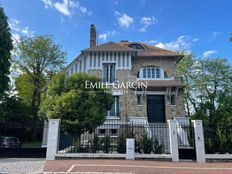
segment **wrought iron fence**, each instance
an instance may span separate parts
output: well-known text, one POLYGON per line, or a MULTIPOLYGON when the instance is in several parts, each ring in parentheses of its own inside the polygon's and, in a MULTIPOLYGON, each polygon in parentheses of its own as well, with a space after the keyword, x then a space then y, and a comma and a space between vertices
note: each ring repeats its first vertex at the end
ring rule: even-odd
POLYGON ((232 154, 232 127, 230 126, 222 125, 224 126, 206 125, 204 127, 204 134, 205 148, 205 152, 208 154, 225 154, 227 153, 232 154))
POLYGON ((20 121, 0 121, 0 147, 3 148, 12 148, 10 147, 17 148, 28 148, 41 147, 42 139, 43 138, 44 124, 45 123, 37 121, 33 121, 27 120, 29 121, 18 122, 20 121))
POLYGON ((58 153, 126 153, 126 138, 135 138, 135 149, 137 153, 152 154, 161 154, 165 153, 166 154, 170 153, 169 146, 168 126, 164 123, 145 124, 126 122, 108 122, 94 129, 93 133, 87 132, 80 135, 74 132, 72 133, 68 133, 63 131, 63 125, 61 125, 60 138, 59 145, 59 149, 58 153))

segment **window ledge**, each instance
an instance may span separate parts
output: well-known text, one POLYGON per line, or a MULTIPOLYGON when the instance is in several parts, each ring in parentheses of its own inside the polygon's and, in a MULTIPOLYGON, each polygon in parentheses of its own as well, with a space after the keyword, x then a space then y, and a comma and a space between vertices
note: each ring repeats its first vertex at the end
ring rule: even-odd
MULTIPOLYGON (((118 136, 116 135, 111 135, 108 137, 113 138, 118 138, 118 136)), ((99 138, 103 138, 107 135, 98 135, 99 138)))
POLYGON ((136 107, 142 107, 144 105, 136 105, 136 107))
POLYGON ((176 105, 175 105, 171 105, 169 106, 176 107, 176 105))
POLYGON ((174 77, 169 77, 171 78, 137 78, 137 80, 174 80, 174 77))
POLYGON ((119 120, 120 118, 121 117, 115 116, 107 116, 107 120, 119 120))

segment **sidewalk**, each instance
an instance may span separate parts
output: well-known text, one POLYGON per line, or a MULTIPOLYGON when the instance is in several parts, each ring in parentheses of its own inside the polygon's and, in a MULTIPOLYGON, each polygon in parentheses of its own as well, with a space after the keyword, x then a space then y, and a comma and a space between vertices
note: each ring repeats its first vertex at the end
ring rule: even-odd
POLYGON ((44 162, 45 164, 45 159, 37 158, 3 158, 5 159, 0 159, 0 174, 5 173, 9 174, 32 173, 41 173, 43 172, 44 162))
POLYGON ((118 160, 91 160, 79 159, 77 160, 64 160, 46 161, 44 169, 44 172, 59 172, 84 173, 93 174, 102 173, 106 174, 107 173, 123 173, 146 174, 197 174, 195 173, 204 174, 232 174, 232 163, 211 163, 201 164, 190 162, 181 162, 177 163, 173 162, 168 162, 146 161, 142 161, 136 160, 138 161, 118 160))

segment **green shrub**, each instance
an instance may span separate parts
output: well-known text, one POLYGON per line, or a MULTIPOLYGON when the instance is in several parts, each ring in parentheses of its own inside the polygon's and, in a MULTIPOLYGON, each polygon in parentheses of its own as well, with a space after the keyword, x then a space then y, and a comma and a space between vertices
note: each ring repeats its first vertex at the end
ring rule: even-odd
POLYGON ((139 151, 145 154, 150 154, 152 152, 153 148, 153 143, 152 139, 148 138, 147 135, 144 135, 139 143, 139 148, 140 150, 139 151))
POLYGON ((117 152, 120 153, 125 153, 126 151, 126 137, 124 135, 120 135, 118 138, 117 143, 117 152))
POLYGON ((140 143, 136 138, 135 140, 135 152, 142 153, 140 147, 140 143))
POLYGON ((156 154, 162 154, 164 152, 163 147, 163 145, 160 145, 156 139, 154 139, 153 144, 153 153, 156 154))
POLYGON ((104 153, 109 153, 110 149, 110 138, 108 135, 104 137, 103 140, 103 144, 102 149, 104 153))
POLYGON ((91 144, 92 145, 91 149, 93 153, 96 153, 100 148, 100 142, 98 137, 95 133, 94 138, 91 144))

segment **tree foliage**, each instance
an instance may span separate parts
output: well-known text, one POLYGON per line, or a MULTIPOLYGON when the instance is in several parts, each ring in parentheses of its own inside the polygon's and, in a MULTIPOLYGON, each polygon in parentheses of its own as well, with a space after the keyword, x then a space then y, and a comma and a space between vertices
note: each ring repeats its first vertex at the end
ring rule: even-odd
POLYGON ((20 98, 14 96, 8 97, 9 96, 5 96, 2 98, 2 102, 0 104, 0 120, 11 121, 21 121, 25 120, 29 118, 28 116, 29 108, 25 106, 22 102, 20 98))
POLYGON ((9 77, 8 76, 10 72, 9 73, 10 65, 11 65, 10 62, 11 53, 10 52, 13 48, 13 46, 11 36, 10 29, 7 22, 7 18, 5 15, 3 8, 0 5, 0 99, 3 94, 8 88, 9 77))
MULTIPOLYGON (((28 106, 31 107, 32 100, 33 98, 33 94, 35 89, 35 85, 33 83, 33 79, 27 74, 22 74, 15 78, 15 83, 16 91, 18 92, 17 95, 21 98, 23 103, 28 106)), ((41 79, 41 83, 40 88, 41 90, 45 85, 46 84, 45 79, 41 79)))
POLYGON ((58 118, 62 120, 63 129, 67 132, 72 134, 76 133, 79 135, 86 131, 92 132, 96 127, 104 122, 106 117, 106 113, 111 107, 113 100, 112 96, 103 89, 96 88, 90 89, 85 88, 85 80, 93 83, 100 82, 100 80, 94 77, 89 76, 81 73, 77 74, 77 73, 67 78, 63 72, 54 76, 51 81, 48 85, 48 88, 43 101, 41 104, 39 115, 42 117, 51 118, 58 118))
MULTIPOLYGON (((187 112, 189 116, 194 115, 194 118, 202 119, 207 122, 212 123, 213 119, 218 110, 223 102, 220 97, 223 95, 232 95, 232 69, 230 64, 224 59, 193 59, 192 55, 186 55, 178 65, 178 72, 183 78, 184 84, 186 85, 185 90, 186 102, 187 112)), ((222 116, 223 112, 219 114, 222 116)))
POLYGON ((23 73, 23 75, 18 79, 17 88, 19 89, 19 93, 24 96, 22 96, 23 100, 27 102, 31 101, 32 112, 33 118, 37 118, 37 114, 38 110, 41 100, 41 93, 44 87, 44 79, 51 78, 52 74, 58 71, 62 68, 64 61, 65 57, 65 53, 62 51, 60 46, 54 43, 53 39, 49 36, 35 36, 37 37, 21 38, 19 43, 17 43, 15 56, 14 61, 23 73), (24 91, 28 90, 30 93, 26 96, 24 91), (23 82, 25 82, 32 85, 26 86, 23 82), (31 99, 28 98, 31 97, 31 99))

